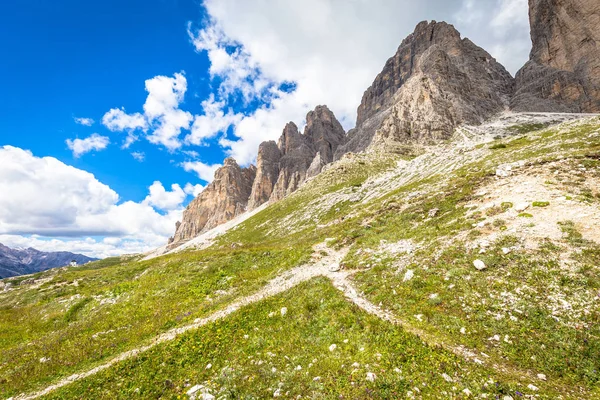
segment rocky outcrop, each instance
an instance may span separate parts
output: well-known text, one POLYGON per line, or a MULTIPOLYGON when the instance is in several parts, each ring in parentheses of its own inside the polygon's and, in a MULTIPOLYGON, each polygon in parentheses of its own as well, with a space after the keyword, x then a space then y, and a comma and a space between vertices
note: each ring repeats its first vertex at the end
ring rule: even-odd
POLYGON ((297 190, 306 179, 319 173, 325 164, 332 162, 334 153, 345 137, 344 130, 331 111, 325 106, 318 106, 306 116, 307 124, 303 135, 292 121, 286 125, 277 143, 270 141, 263 142, 259 147, 257 158, 257 167, 240 168, 233 158, 226 159, 223 166, 215 172, 215 179, 188 206, 184 212, 182 221, 176 224, 176 232, 169 242, 171 246, 175 246, 236 217, 247 210, 252 210, 269 201, 277 201, 297 190))
POLYGON ((293 192, 308 178, 317 175, 325 165, 333 161, 335 151, 345 138, 345 131, 334 115, 326 106, 320 105, 308 113, 306 119, 306 125, 303 135, 299 132, 297 126, 290 122, 285 128, 278 142, 278 146, 282 154, 280 162, 280 170, 278 180, 274 187, 270 200, 275 201, 279 200, 293 192))
POLYGON ((306 173, 315 155, 310 138, 300 133, 296 125, 290 121, 286 126, 278 142, 278 147, 282 154, 280 161, 280 170, 278 178, 273 190, 270 200, 275 201, 280 200, 297 189, 306 178, 306 173))
POLYGON ((257 158, 257 170, 256 177, 254 181, 248 205, 249 210, 253 209, 268 201, 279 176, 281 153, 276 142, 272 141, 267 141, 262 143, 259 147, 257 158))
POLYGON ((256 167, 241 168, 233 158, 228 158, 224 160, 224 165, 215 172, 214 179, 188 206, 184 212, 182 221, 177 225, 176 233, 169 243, 178 243, 186 241, 202 233, 232 219, 238 215, 246 211, 256 173, 256 167))
POLYGON ((529 14, 531 29, 532 48, 529 61, 516 75, 516 91, 511 104, 512 109, 516 111, 573 112, 600 112, 600 2, 596 0, 529 0, 529 14))
POLYGON ((319 156, 320 163, 327 164, 333 161, 334 153, 339 145, 345 140, 346 134, 343 128, 332 112, 326 106, 320 105, 308 113, 306 119, 306 125, 304 133, 312 145, 313 148, 319 156))
POLYGON ((335 155, 336 160, 347 152, 363 151, 372 144, 377 133, 376 142, 395 142, 426 143, 448 138, 457 126, 463 123, 478 124, 507 108, 514 88, 514 81, 510 74, 488 53, 461 35, 453 26, 445 22, 420 22, 413 33, 402 42, 396 54, 387 61, 382 71, 364 94, 358 110, 357 128, 349 132, 347 142, 339 147, 335 155))

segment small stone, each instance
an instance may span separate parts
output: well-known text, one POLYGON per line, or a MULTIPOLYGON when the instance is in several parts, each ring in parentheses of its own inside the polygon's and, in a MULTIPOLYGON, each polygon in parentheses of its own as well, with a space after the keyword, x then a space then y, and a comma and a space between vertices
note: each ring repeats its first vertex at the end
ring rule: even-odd
POLYGON ((510 253, 511 251, 511 249, 504 247, 500 250, 502 250, 503 254, 505 254, 505 255, 510 253))
POLYGON ((204 386, 202 385, 195 385, 186 392, 188 396, 194 395, 197 392, 204 388, 204 386))
POLYGON ((477 270, 481 271, 482 270, 486 269, 487 267, 483 261, 478 259, 474 261, 473 264, 477 270))
POLYGON ((315 381, 320 381, 321 377, 319 376, 315 377, 314 376, 313 381, 317 382, 315 381))
POLYGON ((336 344, 331 344, 329 347, 329 351, 332 352, 336 350, 337 346, 336 344))
POLYGON ((281 390, 279 388, 273 393, 273 397, 280 397, 281 395, 281 390))
POLYGON ((523 202, 515 205, 514 209, 518 212, 522 212, 529 208, 530 206, 530 204, 525 202, 523 202))
POLYGON ((352 365, 353 368, 359 368, 360 366, 361 365, 357 362, 354 362, 352 365))
POLYGON ((302 370, 302 367, 299 365, 295 367, 295 370, 298 371, 302 370))
POLYGON ((537 391, 539 390, 538 387, 534 386, 536 385, 530 384, 526 387, 529 387, 527 388, 533 391, 537 391))
POLYGON ((414 271, 409 269, 409 270, 406 271, 403 280, 404 282, 408 281, 412 279, 414 275, 414 271))
POLYGON ((429 209, 428 216, 428 217, 432 218, 436 216, 439 211, 439 209, 438 208, 434 208, 430 210, 429 209))
POLYGON ((281 315, 282 317, 286 315, 288 310, 286 307, 282 307, 280 313, 281 311, 281 315))
POLYGON ((210 363, 208 364, 207 364, 206 368, 207 370, 212 368, 212 364, 210 363))
POLYGON ((461 327, 460 332, 462 334, 466 334, 466 329, 465 327, 461 327))
POLYGON ((537 375, 538 379, 545 381, 547 380, 547 378, 545 374, 540 373, 538 374, 537 375))
POLYGON ((371 382, 374 382, 376 378, 376 375, 374 373, 370 372, 369 371, 366 375, 366 379, 371 382))
POLYGON ((495 174, 499 177, 507 177, 511 175, 511 171, 507 169, 499 168, 497 168, 495 174))
POLYGON ((468 388, 464 388, 462 392, 467 396, 471 396, 472 393, 471 392, 468 388))
POLYGON ((453 382, 453 380, 450 376, 445 373, 443 373, 442 376, 445 381, 449 382, 453 382))

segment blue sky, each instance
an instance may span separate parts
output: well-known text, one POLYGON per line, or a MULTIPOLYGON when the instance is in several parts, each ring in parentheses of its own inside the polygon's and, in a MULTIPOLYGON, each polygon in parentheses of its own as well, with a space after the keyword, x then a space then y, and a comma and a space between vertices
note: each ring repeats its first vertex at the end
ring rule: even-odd
MULTIPOLYGON (((199 182, 198 178, 180 168, 173 167, 171 161, 180 162, 183 158, 181 154, 172 154, 142 141, 133 144, 130 151, 145 152, 146 158, 142 164, 118 147, 119 134, 113 134, 100 123, 103 113, 114 107, 124 107, 128 110, 139 111, 146 98, 143 81, 158 75, 168 75, 184 70, 190 88, 185 100, 186 110, 197 113, 201 112, 200 101, 210 93, 210 80, 206 75, 209 65, 205 54, 195 52, 187 33, 187 21, 200 21, 205 16, 197 1, 186 0, 142 1, 39 1, 25 0, 16 2, 3 2, 0 14, 0 51, 5 55, 0 66, 0 86, 7 95, 0 97, 0 108, 4 114, 0 121, 0 137, 4 143, 31 150, 37 156, 51 155, 66 163, 90 172, 119 193, 124 199, 140 201, 147 195, 147 189, 156 179, 167 185, 174 183, 199 182), (108 135, 115 142, 104 151, 89 153, 76 159, 65 143, 66 138, 87 137, 93 133, 108 135), (93 118, 97 123, 89 127, 76 124, 75 117, 93 118)), ((220 163, 224 154, 217 148, 202 152, 203 160, 210 163, 220 163)))
POLYGON ((226 156, 232 156, 243 166, 253 163, 260 141, 277 139, 288 120, 302 127, 306 113, 319 104, 327 104, 347 130, 353 127, 362 94, 400 43, 421 20, 446 20, 498 59, 513 75, 526 60, 530 47, 526 0, 376 0, 279 0, 133 0, 123 1, 23 0, 0 3, 0 155, 0 242, 12 247, 34 247, 44 250, 68 250, 100 257, 149 250, 165 243, 188 202, 212 179, 212 174, 226 156))

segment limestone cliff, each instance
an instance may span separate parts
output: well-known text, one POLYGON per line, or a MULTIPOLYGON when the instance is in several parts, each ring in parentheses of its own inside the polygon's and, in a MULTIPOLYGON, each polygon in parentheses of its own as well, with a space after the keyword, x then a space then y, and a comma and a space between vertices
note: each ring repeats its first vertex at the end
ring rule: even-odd
POLYGON ((345 131, 332 112, 325 106, 320 105, 308 113, 306 119, 306 127, 302 135, 295 124, 289 123, 285 128, 278 142, 278 146, 282 154, 280 162, 280 170, 278 180, 274 187, 270 200, 277 201, 295 191, 307 178, 319 174, 324 165, 333 161, 334 154, 338 147, 345 140, 345 131))
POLYGON ((248 204, 248 209, 253 209, 268 201, 279 176, 280 167, 279 163, 281 158, 281 153, 275 141, 267 141, 262 143, 259 147, 257 158, 257 170, 256 177, 253 184, 252 190, 248 204))
POLYGON ((334 158, 339 159, 344 153, 362 151, 371 145, 377 133, 379 142, 395 141, 417 143, 432 142, 449 137, 457 126, 463 123, 478 124, 507 108, 514 85, 513 77, 491 55, 460 34, 453 26, 446 23, 433 21, 419 23, 414 32, 403 41, 394 56, 387 61, 382 71, 364 94, 358 110, 357 128, 349 133, 347 141, 338 148, 334 158))
POLYGON ((178 243, 189 240, 199 234, 223 223, 246 211, 247 206, 256 174, 256 168, 252 165, 247 168, 241 168, 233 158, 228 158, 224 160, 224 165, 215 172, 214 179, 188 206, 184 212, 182 222, 177 224, 175 236, 169 242, 178 243))
POLYGON ((600 2, 596 0, 529 0, 529 14, 531 29, 532 48, 529 61, 516 75, 516 93, 510 105, 515 111, 575 112, 600 112, 600 2))

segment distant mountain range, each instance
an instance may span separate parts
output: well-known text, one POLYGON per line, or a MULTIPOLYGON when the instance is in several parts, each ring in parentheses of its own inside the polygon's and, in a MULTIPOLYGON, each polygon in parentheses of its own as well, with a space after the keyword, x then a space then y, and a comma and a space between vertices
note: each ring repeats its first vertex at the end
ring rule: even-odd
POLYGON ((12 249, 0 243, 0 278, 4 278, 34 273, 57 267, 66 266, 73 260, 79 264, 83 264, 97 259, 78 254, 67 252, 43 252, 32 248, 22 249, 12 249))

